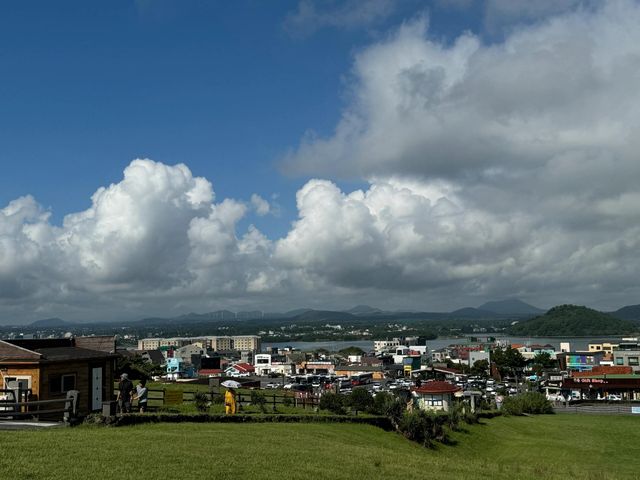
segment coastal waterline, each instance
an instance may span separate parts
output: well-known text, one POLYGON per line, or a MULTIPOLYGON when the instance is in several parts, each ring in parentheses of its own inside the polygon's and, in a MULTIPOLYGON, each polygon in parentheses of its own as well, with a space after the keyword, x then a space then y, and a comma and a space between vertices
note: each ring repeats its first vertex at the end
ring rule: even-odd
MULTIPOLYGON (((479 334, 474 336, 460 337, 445 337, 424 341, 429 350, 437 350, 452 345, 463 345, 475 343, 470 340, 474 338, 484 339, 488 336, 493 337, 502 342, 511 344, 538 345, 551 345, 559 351, 561 342, 569 342, 572 351, 583 351, 588 349, 588 344, 608 342, 617 343, 625 337, 619 336, 575 337, 519 337, 500 334, 489 335, 485 334, 479 334)), ((374 350, 374 340, 357 340, 355 341, 325 341, 309 342, 305 341, 281 342, 263 342, 263 349, 292 347, 304 351, 312 351, 320 349, 336 352, 351 346, 357 347, 367 352, 374 350)))

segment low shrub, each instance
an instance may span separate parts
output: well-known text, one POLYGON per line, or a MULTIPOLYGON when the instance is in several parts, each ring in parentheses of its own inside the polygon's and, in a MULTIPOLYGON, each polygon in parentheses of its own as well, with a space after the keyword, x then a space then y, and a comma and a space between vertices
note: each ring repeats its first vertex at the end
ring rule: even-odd
POLYGON ((544 395, 538 392, 528 392, 511 397, 507 397, 504 401, 502 407, 503 412, 510 415, 537 414, 550 414, 554 413, 552 404, 544 395))
POLYGON ((198 412, 203 413, 208 411, 211 404, 208 397, 204 392, 199 391, 194 394, 194 403, 196 408, 198 412))
POLYGON ((251 393, 251 404, 258 407, 262 413, 266 413, 266 398, 263 393, 257 390, 252 390, 251 393))
POLYGON ((320 409, 329 411, 336 414, 342 415, 346 413, 344 406, 344 399, 345 397, 339 394, 331 392, 326 392, 320 397, 319 407, 320 409))
POLYGON ((449 421, 449 416, 417 410, 418 411, 410 411, 405 412, 398 426, 399 431, 408 439, 416 442, 428 447, 433 447, 435 441, 444 443, 448 443, 449 439, 446 431, 444 427, 449 421))
POLYGON ((378 415, 388 415, 393 408, 394 403, 396 402, 395 397, 391 394, 387 392, 380 392, 375 395, 372 405, 369 410, 370 413, 378 415))

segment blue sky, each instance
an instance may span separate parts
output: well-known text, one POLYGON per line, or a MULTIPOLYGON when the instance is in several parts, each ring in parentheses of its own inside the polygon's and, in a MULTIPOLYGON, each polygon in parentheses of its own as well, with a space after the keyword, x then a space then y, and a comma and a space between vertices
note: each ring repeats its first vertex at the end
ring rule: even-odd
POLYGON ((389 308, 447 309, 516 295, 542 307, 569 300, 609 309, 636 300, 627 270, 634 245, 635 162, 631 154, 636 123, 634 88, 623 79, 633 77, 637 2, 459 0, 283 1, 129 1, 12 2, 0 5, 0 210, 0 259, 0 322, 58 315, 83 319, 87 304, 100 303, 99 316, 121 315, 123 303, 129 315, 229 308, 283 309, 311 305, 338 308, 366 302, 389 308), (165 191, 175 205, 202 188, 194 183, 199 176, 209 181, 216 196, 207 205, 190 203, 170 218, 150 221, 167 209, 165 191), (122 176, 136 158, 154 161, 141 166, 156 183, 125 182, 122 176), (151 251, 160 262, 156 271, 134 269, 128 254, 151 251), (195 239, 194 218, 218 225, 195 239), (188 166, 187 180, 176 188, 177 163, 188 166), (136 211, 136 199, 156 199, 155 208, 136 211), (158 246, 161 234, 183 239, 158 246), (102 200, 91 197, 102 187, 109 193, 102 200), (597 180, 600 186, 586 191, 579 186, 597 180), (165 221, 184 226, 172 232, 165 221), (603 182, 603 172, 620 172, 603 182))
MULTIPOLYGON (((268 232, 282 236, 295 215, 294 194, 308 177, 282 174, 277 163, 285 151, 296 146, 307 129, 326 136, 332 132, 348 92, 345 86, 354 53, 387 34, 387 29, 424 12, 431 14, 432 35, 450 40, 466 29, 481 29, 470 13, 454 15, 421 2, 399 1, 392 14, 368 25, 345 28, 320 28, 309 36, 287 26, 287 17, 296 13, 299 2, 233 1, 156 1, 73 2, 22 2, 3 5, 0 17, 0 41, 2 49, 0 104, 4 107, 0 120, 2 164, 8 166, 1 179, 0 205, 29 192, 52 211, 54 221, 59 223, 64 215, 88 207, 89 197, 97 187, 118 181, 131 159, 148 157, 167 164, 186 163, 194 173, 210 179, 218 196, 248 199, 255 192, 269 199, 275 193, 282 204, 282 215, 260 225, 268 232)), ((338 179, 358 183, 358 178, 338 179)))

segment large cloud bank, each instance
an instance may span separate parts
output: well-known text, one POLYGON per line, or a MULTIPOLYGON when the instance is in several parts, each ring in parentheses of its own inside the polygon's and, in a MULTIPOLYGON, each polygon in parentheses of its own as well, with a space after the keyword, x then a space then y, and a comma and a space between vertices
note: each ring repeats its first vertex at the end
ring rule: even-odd
POLYGON ((469 33, 446 45, 430 39, 425 18, 406 23, 388 38, 356 54, 350 86, 351 99, 331 137, 309 134, 283 162, 287 170, 328 178, 345 177, 369 179, 367 189, 343 193, 332 180, 311 180, 297 192, 298 217, 283 238, 268 238, 253 226, 239 231, 239 222, 250 214, 270 215, 270 203, 256 195, 246 200, 216 199, 209 179, 195 178, 185 165, 169 166, 149 160, 135 160, 126 168, 121 182, 96 190, 90 209, 66 216, 62 225, 52 225, 47 212, 30 195, 15 200, 0 210, 0 307, 4 321, 55 315, 86 319, 113 314, 169 314, 220 308, 284 309, 303 305, 333 307, 363 302, 391 308, 449 308, 507 296, 520 296, 541 306, 570 301, 608 309, 638 301, 637 273, 640 269, 640 198, 638 149, 640 120, 640 10, 634 2, 614 2, 597 9, 581 9, 515 29, 503 42, 487 46, 469 33))
MULTIPOLYGON (((448 185, 444 196, 462 213, 457 217, 446 216, 429 226, 441 242, 461 245, 455 252, 424 253, 416 267, 431 263, 458 265, 464 271, 474 270, 472 282, 482 291, 497 293, 510 283, 519 293, 536 291, 551 302, 559 298, 548 293, 554 288, 575 300, 600 302, 613 296, 629 300, 637 294, 632 272, 639 266, 632 252, 637 248, 640 190, 639 136, 640 118, 640 92, 636 86, 640 73, 640 8, 633 2, 609 2, 596 10, 587 7, 514 29, 503 42, 487 46, 471 34, 462 35, 449 45, 428 38, 428 23, 423 17, 405 24, 389 38, 356 54, 350 88, 351 99, 332 135, 324 138, 310 132, 284 162, 284 168, 297 173, 370 179, 374 186, 391 178, 410 178, 427 189, 448 185), (445 229, 455 217, 468 229, 445 229), (463 234, 474 228, 477 234, 475 242, 463 234), (504 241, 509 248, 489 248, 504 241), (468 250, 474 251, 473 256, 460 260, 468 250), (485 238, 486 244, 473 250, 485 238)), ((455 268, 445 268, 446 274, 434 277, 434 282, 450 279, 455 268)), ((432 245, 433 239, 422 238, 432 245)))

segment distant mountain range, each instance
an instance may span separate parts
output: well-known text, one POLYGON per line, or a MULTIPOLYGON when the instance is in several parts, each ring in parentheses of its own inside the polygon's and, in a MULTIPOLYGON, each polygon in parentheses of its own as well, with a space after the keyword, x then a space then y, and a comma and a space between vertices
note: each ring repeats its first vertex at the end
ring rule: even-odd
MULTIPOLYGON (((359 305, 345 311, 321 310, 302 308, 280 313, 276 312, 246 311, 233 312, 229 310, 221 310, 205 313, 190 313, 173 317, 149 317, 125 323, 135 325, 145 324, 152 325, 174 325, 182 323, 212 323, 234 321, 252 321, 261 320, 266 323, 285 320, 307 323, 324 322, 380 320, 489 320, 493 319, 500 320, 514 319, 523 324, 523 320, 542 315, 546 311, 514 298, 497 301, 489 301, 477 307, 467 307, 448 312, 408 311, 387 311, 367 305, 359 305)), ((640 321, 640 305, 624 306, 617 311, 606 313, 611 317, 623 320, 640 321)), ((59 328, 78 324, 65 321, 59 318, 49 318, 31 323, 29 327, 42 328, 59 328)))
POLYGON ((640 305, 632 305, 630 306, 626 306, 621 308, 614 312, 610 312, 611 315, 617 318, 624 320, 636 321, 640 320, 640 305))
POLYGON ((509 299, 507 300, 486 302, 478 308, 479 310, 491 312, 499 314, 516 315, 538 315, 545 312, 541 309, 528 304, 518 299, 509 299))
POLYGON ((67 326, 76 325, 74 323, 63 320, 59 318, 48 318, 32 322, 29 326, 33 327, 42 328, 58 328, 67 326))

